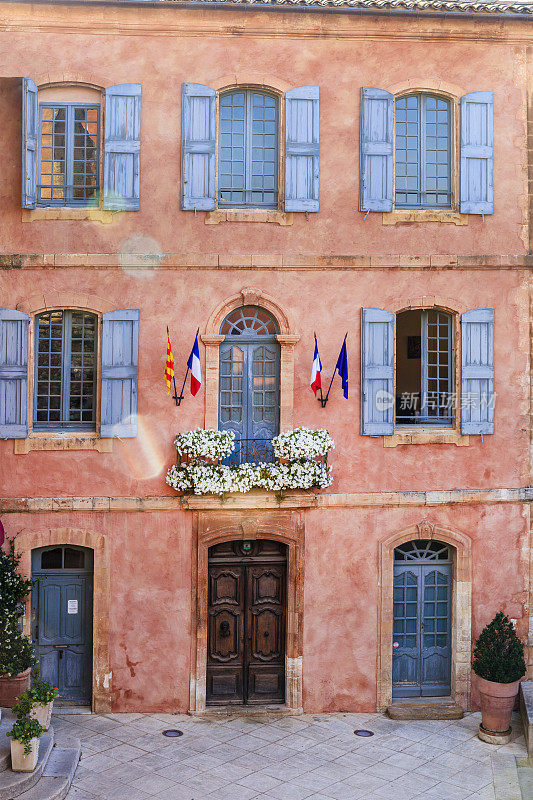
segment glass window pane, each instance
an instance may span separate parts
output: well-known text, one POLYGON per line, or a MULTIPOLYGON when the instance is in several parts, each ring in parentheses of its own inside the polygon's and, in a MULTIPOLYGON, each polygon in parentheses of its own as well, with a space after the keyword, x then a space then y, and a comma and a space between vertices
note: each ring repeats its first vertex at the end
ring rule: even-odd
POLYGON ((38 202, 44 205, 49 204, 59 205, 80 203, 85 204, 95 200, 99 182, 99 108, 80 105, 74 106, 70 105, 40 106, 40 146, 41 166, 37 187, 38 202))
POLYGON ((278 152, 277 98, 255 91, 250 90, 245 92, 227 92, 220 97, 218 201, 221 206, 277 206, 277 166, 278 152))
POLYGON ((83 569, 85 565, 85 555, 83 551, 70 548, 66 547, 64 551, 64 569, 83 569))
POLYGON ((62 548, 55 548, 53 549, 42 552, 41 557, 41 569, 62 569, 62 548))

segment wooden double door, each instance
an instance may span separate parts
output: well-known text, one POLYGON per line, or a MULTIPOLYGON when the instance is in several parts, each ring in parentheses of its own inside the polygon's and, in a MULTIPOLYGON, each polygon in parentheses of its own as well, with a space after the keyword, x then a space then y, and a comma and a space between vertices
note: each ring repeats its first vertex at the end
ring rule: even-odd
POLYGON ((207 704, 214 705, 272 704, 284 702, 285 696, 286 567, 286 545, 267 540, 225 542, 209 549, 209 557, 207 692, 207 704))

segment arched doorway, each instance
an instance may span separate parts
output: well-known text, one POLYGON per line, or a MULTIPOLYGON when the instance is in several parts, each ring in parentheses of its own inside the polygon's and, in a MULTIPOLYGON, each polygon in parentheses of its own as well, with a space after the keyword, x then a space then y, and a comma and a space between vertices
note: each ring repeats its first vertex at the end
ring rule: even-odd
POLYGON ((235 434, 235 451, 232 457, 234 463, 257 460, 268 461, 273 457, 270 441, 279 431, 279 375, 280 349, 276 336, 279 332, 275 319, 269 312, 258 306, 249 305, 236 308, 225 317, 219 332, 225 337, 220 347, 219 362, 219 430, 232 430, 235 434))
POLYGON ((41 676, 50 681, 59 689, 60 700, 90 703, 92 693, 92 651, 94 554, 91 549, 73 545, 56 545, 32 550, 32 577, 37 579, 32 591, 32 635, 41 676))
POLYGON ((452 631, 452 609, 453 591, 452 578, 453 562, 452 549, 440 541, 425 539, 417 539, 397 546, 394 551, 392 686, 392 698, 407 697, 428 697, 447 696, 451 694, 452 631))
POLYGON ((283 703, 285 699, 285 644, 287 592, 286 587, 287 548, 284 543, 263 539, 224 542, 210 547, 208 557, 207 662, 206 702, 210 705, 243 705, 283 703))

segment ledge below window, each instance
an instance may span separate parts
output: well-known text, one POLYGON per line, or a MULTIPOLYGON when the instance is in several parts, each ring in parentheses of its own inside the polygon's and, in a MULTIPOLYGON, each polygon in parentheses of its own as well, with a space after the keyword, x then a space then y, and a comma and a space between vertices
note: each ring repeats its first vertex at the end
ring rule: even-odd
POLYGON ((273 491, 253 490, 246 493, 229 493, 223 498, 212 494, 200 495, 183 495, 181 499, 182 507, 189 510, 236 509, 266 509, 317 508, 317 497, 313 490, 285 490, 281 494, 273 491))
POLYGON ((76 435, 71 432, 50 434, 32 433, 26 439, 14 439, 14 454, 26 454, 32 451, 94 451, 104 453, 113 452, 113 438, 100 439, 95 433, 81 433, 76 435))
POLYGON ((97 208, 84 209, 68 207, 44 207, 31 210, 22 210, 22 222, 27 223, 36 221, 59 220, 72 220, 98 222, 105 225, 111 224, 115 215, 120 212, 105 210, 97 208))
POLYGON ((469 435, 462 435, 459 431, 451 429, 430 429, 418 430, 408 429, 410 430, 398 431, 391 435, 383 437, 383 447, 395 447, 399 445, 416 444, 453 444, 457 446, 469 446, 469 435))
POLYGON ((266 209, 228 209, 208 212, 205 217, 205 224, 214 225, 224 222, 249 222, 272 223, 284 226, 291 226, 293 223, 293 213, 266 209))
POLYGON ((415 223, 426 223, 430 222, 454 224, 460 226, 468 225, 468 215, 451 210, 400 209, 389 212, 382 213, 382 225, 391 225, 415 223))

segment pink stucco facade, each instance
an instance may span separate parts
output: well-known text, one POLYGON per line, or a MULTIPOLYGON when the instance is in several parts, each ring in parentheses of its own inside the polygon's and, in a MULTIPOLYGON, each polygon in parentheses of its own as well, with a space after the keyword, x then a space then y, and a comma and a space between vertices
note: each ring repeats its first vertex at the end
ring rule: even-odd
MULTIPOLYGON (((94 583, 101 602, 94 642, 94 707, 119 711, 192 711, 196 643, 198 514, 209 514, 216 505, 190 508, 165 482, 165 472, 175 458, 174 434, 207 424, 206 386, 176 409, 164 386, 167 324, 171 332, 177 380, 181 380, 196 328, 205 335, 214 312, 249 286, 280 308, 294 337, 291 403, 292 426, 327 427, 334 440, 332 486, 276 508, 269 497, 231 499, 215 509, 240 525, 272 513, 299 514, 303 560, 300 626, 301 707, 306 711, 371 711, 388 699, 386 656, 381 645, 383 542, 427 520, 438 530, 451 531, 448 543, 467 542, 454 563, 455 579, 468 586, 469 602, 457 600, 452 621, 456 631, 471 625, 469 644, 500 608, 512 618, 533 659, 530 631, 530 509, 531 323, 528 116, 532 85, 529 28, 519 20, 391 16, 148 6, 0 3, 0 103, 2 168, 0 172, 0 306, 34 315, 49 308, 85 308, 99 315, 120 308, 139 308, 138 435, 99 448, 98 425, 92 443, 68 443, 69 434, 29 435, 26 449, 12 439, 0 440, 0 515, 8 537, 20 542, 27 570, 32 547, 92 541, 104 556, 94 583), (320 86, 320 212, 294 214, 283 223, 254 221, 211 223, 208 212, 180 211, 181 83, 196 82, 216 88, 240 84, 266 87, 279 92, 307 84, 320 86), (361 307, 381 308, 394 313, 410 308, 443 308, 456 318, 470 308, 495 308, 495 434, 399 443, 360 434, 361 307), (377 86, 394 94, 417 89, 442 93, 455 104, 468 92, 491 91, 494 95, 494 214, 392 222, 379 213, 358 212, 360 87, 377 86), (40 87, 101 92, 113 84, 142 84, 140 211, 82 215, 21 209, 21 79, 26 75, 40 87), (338 377, 326 409, 315 400, 308 386, 315 330, 328 383, 344 333, 348 331, 350 399, 342 399, 338 377)), ((462 660, 453 680, 465 705, 471 700, 467 665, 462 660)), ((457 146, 453 145, 454 175, 458 175, 457 146)), ((200 344, 200 360, 205 371, 205 346, 200 344)))

